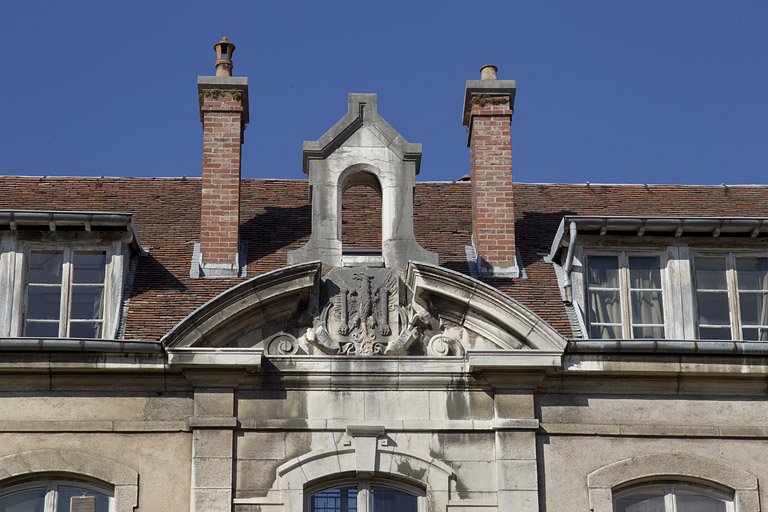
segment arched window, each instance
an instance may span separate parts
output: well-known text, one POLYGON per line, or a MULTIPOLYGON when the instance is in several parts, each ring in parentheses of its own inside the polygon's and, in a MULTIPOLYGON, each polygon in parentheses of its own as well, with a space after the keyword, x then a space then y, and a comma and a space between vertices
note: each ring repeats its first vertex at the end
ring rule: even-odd
POLYGON ((614 512, 733 512, 733 495, 682 483, 659 484, 636 487, 616 493, 614 497, 614 512))
POLYGON ((17 485, 0 490, 0 512, 112 512, 114 508, 112 492, 92 485, 79 482, 50 480, 46 481, 33 481, 17 485))
POLYGON ((322 488, 314 492, 309 493, 309 501, 308 512, 426 512, 426 503, 424 493, 414 488, 389 482, 381 483, 374 481, 360 481, 347 483, 333 488, 322 488))

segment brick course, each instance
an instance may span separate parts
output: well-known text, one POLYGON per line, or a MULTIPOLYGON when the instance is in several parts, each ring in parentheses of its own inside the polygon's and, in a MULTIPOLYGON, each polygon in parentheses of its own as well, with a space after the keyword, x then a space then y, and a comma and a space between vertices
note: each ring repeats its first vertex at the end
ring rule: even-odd
POLYGON ((225 90, 217 97, 204 97, 202 106, 203 132, 203 174, 201 195, 202 205, 200 216, 200 245, 203 264, 223 264, 236 265, 239 243, 241 152, 243 126, 242 119, 243 107, 240 99, 235 99, 225 90))
POLYGON ((476 251, 484 262, 491 266, 509 268, 515 266, 515 219, 513 193, 511 142, 510 128, 512 112, 508 96, 506 103, 480 105, 473 102, 471 106, 469 127, 470 133, 470 155, 472 194, 474 199, 472 203, 472 230, 476 251))

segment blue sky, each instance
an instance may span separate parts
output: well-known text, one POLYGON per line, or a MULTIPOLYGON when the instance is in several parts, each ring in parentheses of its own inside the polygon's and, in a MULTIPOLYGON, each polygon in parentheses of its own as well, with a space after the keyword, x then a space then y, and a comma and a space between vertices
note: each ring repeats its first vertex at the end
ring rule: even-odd
POLYGON ((387 1, 266 2, 244 1, 46 1, 5 2, 0 20, 0 48, 5 56, 0 89, 4 109, 0 119, 0 173, 10 175, 200 176, 202 132, 197 107, 196 76, 214 74, 214 45, 224 34, 236 45, 234 75, 249 77, 250 122, 245 135, 242 176, 246 178, 305 178, 301 170, 301 141, 317 139, 345 113, 348 92, 378 92, 380 112, 407 140, 424 144, 420 181, 453 180, 468 172, 469 158, 461 112, 465 79, 478 79, 481 64, 497 64, 500 78, 517 80, 518 91, 512 133, 514 177, 520 182, 740 184, 768 182, 768 3, 764 0, 720 2, 705 0, 542 0, 490 2, 387 1))

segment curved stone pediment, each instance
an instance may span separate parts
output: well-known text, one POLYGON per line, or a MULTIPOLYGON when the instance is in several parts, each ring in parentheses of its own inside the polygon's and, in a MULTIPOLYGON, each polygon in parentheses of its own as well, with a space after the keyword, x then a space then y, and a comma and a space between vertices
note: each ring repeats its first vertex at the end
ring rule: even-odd
POLYGON ((500 291, 477 280, 435 265, 410 262, 404 275, 395 269, 358 267, 354 268, 332 268, 324 276, 319 261, 288 267, 253 278, 219 295, 188 316, 162 339, 170 351, 187 348, 214 349, 220 355, 231 349, 263 351, 267 356, 326 355, 343 357, 358 356, 447 356, 484 358, 490 353, 500 353, 528 355, 543 354, 560 357, 567 341, 553 328, 524 306, 500 291))

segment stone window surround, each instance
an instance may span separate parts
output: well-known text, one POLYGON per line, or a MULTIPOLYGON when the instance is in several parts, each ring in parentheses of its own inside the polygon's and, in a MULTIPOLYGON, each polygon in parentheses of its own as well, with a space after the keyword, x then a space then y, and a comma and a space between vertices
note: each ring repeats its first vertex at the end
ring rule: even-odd
POLYGON ((60 478, 76 482, 79 476, 97 480, 113 490, 115 512, 133 512, 138 504, 138 487, 139 475, 137 471, 119 462, 102 456, 79 451, 59 449, 44 449, 19 453, 0 457, 0 487, 9 479, 35 476, 60 478))
MULTIPOLYGON (((350 474, 359 480, 375 480, 383 485, 400 482, 416 489, 424 489, 424 495, 429 497, 429 510, 445 510, 448 504, 450 484, 455 475, 449 466, 428 456, 424 456, 389 446, 383 426, 367 425, 347 425, 346 440, 335 448, 315 451, 295 458, 281 465, 277 471, 281 484, 284 509, 293 511, 306 510, 310 493, 319 489, 332 487, 338 482, 349 482, 350 474)), ((425 498, 420 504, 419 511, 427 506, 425 498)))
POLYGON ((752 474, 717 460, 688 454, 672 454, 666 453, 632 457, 609 464, 594 471, 588 475, 587 480, 590 508, 591 512, 613 512, 613 494, 618 489, 635 484, 639 485, 652 481, 672 483, 691 483, 718 488, 723 488, 733 492, 735 512, 760 512, 757 478, 752 474))

